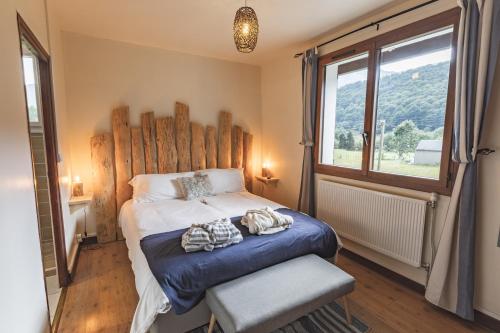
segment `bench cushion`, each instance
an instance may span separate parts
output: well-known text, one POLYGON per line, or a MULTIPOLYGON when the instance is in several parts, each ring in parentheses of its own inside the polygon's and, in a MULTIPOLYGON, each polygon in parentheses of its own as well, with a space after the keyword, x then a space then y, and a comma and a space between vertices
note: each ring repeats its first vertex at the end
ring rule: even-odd
POLYGON ((225 333, 243 332, 248 333, 256 332, 260 333, 269 332, 285 325, 301 317, 330 302, 353 291, 355 282, 354 278, 331 263, 315 255, 311 254, 287 261, 208 289, 206 293, 206 302, 225 333))

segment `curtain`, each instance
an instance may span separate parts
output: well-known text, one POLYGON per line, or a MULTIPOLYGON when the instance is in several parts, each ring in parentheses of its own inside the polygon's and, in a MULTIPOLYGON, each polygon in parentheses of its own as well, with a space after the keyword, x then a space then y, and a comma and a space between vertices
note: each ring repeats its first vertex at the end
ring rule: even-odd
POLYGON ((425 296, 430 302, 455 313, 463 319, 474 320, 474 276, 477 175, 477 156, 481 139, 484 118, 491 94, 500 41, 500 0, 458 0, 461 11, 457 44, 456 77, 453 144, 452 150, 453 160, 460 164, 433 266, 430 275, 425 296))
POLYGON ((314 138, 315 128, 316 106, 317 86, 318 64, 317 48, 313 48, 306 51, 302 58, 302 96, 303 124, 302 139, 301 144, 304 148, 301 183, 299 197, 298 210, 315 217, 314 168, 314 138))

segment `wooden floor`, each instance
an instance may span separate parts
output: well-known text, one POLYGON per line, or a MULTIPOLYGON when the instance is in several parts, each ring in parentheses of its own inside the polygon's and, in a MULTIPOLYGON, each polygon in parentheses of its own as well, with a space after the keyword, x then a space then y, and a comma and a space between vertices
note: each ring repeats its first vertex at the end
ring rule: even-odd
MULTIPOLYGON (((84 333, 103 332, 128 332, 138 299, 135 288, 133 275, 124 242, 115 242, 95 248, 85 248, 81 251, 74 281, 68 290, 58 332, 84 333)), ((432 306, 424 300, 423 296, 377 273, 346 257, 340 256, 338 265, 357 279, 356 291, 349 297, 353 314, 363 321, 371 328, 371 333, 417 332, 428 333, 489 332, 473 324, 460 320, 448 313, 432 306)))
POLYGON ((134 277, 124 241, 99 245, 94 245, 81 249, 73 282, 68 288, 59 326, 58 332, 73 333, 86 333, 103 332, 110 333, 129 332, 132 319, 138 301, 138 297, 135 287, 134 277))

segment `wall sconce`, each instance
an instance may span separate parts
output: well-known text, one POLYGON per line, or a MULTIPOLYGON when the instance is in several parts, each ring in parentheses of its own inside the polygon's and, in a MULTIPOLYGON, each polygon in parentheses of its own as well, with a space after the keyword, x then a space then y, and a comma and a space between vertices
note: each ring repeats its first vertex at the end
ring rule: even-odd
POLYGON ((273 176, 272 175, 270 171, 271 163, 269 161, 265 161, 262 166, 262 177, 264 177, 269 179, 273 176))
POLYGON ((75 197, 80 197, 84 195, 83 186, 83 184, 79 176, 75 176, 73 181, 72 184, 72 196, 75 197))

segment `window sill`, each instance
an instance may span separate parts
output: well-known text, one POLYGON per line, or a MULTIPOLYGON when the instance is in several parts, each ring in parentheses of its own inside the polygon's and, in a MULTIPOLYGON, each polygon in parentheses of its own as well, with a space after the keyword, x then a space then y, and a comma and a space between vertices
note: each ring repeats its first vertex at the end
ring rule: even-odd
POLYGON ((448 187, 446 179, 442 180, 437 180, 406 176, 369 171, 365 175, 362 170, 344 168, 320 164, 315 164, 315 173, 331 176, 378 184, 407 189, 430 193, 434 192, 441 195, 450 196, 453 188, 453 181, 448 187))

